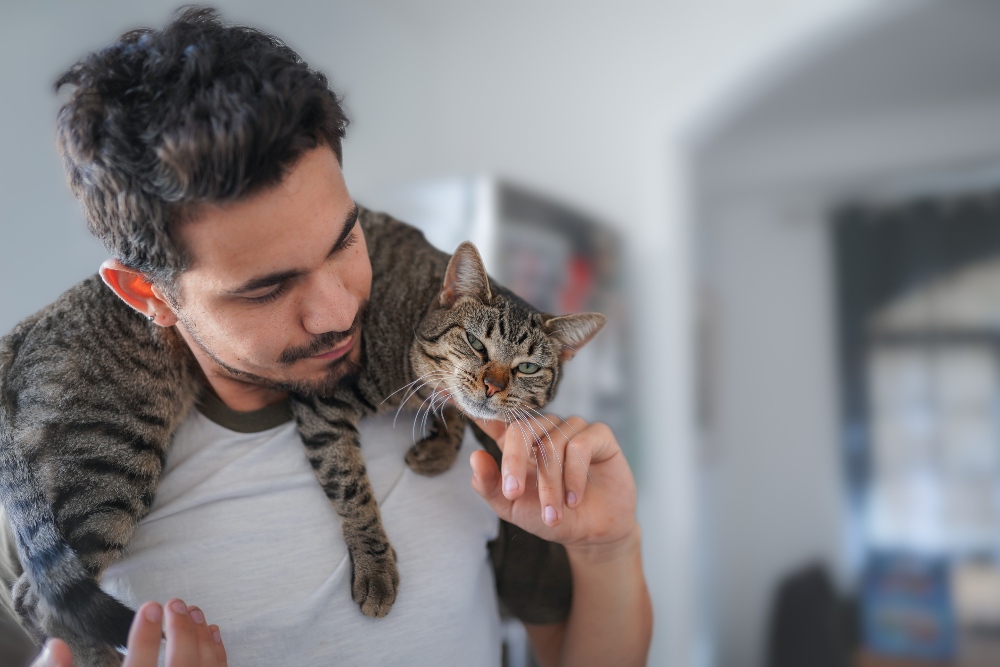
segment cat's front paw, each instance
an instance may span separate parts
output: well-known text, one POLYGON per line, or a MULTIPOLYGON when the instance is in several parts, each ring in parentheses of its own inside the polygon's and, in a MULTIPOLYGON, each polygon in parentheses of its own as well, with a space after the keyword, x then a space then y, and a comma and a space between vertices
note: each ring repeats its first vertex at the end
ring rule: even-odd
POLYGON ((423 439, 410 448, 406 455, 405 460, 407 464, 413 471, 426 476, 434 476, 446 471, 451 468, 455 461, 461 445, 461 437, 457 438, 447 432, 423 439))
POLYGON ((382 618, 388 614, 395 600, 399 582, 399 577, 396 565, 396 553, 391 547, 384 555, 361 554, 353 557, 352 598, 360 605, 362 613, 371 618, 382 618))

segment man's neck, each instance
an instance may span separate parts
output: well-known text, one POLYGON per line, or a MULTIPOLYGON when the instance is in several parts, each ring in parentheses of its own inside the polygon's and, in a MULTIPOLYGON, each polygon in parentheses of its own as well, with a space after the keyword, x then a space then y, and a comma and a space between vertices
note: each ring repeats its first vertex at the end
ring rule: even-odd
POLYGON ((207 387, 229 408, 238 412, 250 412, 264 408, 287 399, 288 393, 236 381, 207 370, 202 364, 201 369, 205 379, 207 387))
POLYGON ((194 356, 199 366, 206 388, 211 391, 230 409, 239 412, 253 412, 288 399, 288 393, 235 379, 223 369, 198 345, 188 339, 190 335, 182 325, 175 328, 194 356))

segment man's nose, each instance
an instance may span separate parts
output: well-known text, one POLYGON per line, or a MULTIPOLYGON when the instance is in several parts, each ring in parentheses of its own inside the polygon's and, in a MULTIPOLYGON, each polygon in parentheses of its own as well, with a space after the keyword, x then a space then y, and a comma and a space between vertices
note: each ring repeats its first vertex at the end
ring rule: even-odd
POLYGON ((345 286, 338 276, 326 276, 316 279, 307 292, 302 319, 304 328, 309 332, 317 335, 332 331, 347 331, 353 324, 359 305, 357 298, 345 286))

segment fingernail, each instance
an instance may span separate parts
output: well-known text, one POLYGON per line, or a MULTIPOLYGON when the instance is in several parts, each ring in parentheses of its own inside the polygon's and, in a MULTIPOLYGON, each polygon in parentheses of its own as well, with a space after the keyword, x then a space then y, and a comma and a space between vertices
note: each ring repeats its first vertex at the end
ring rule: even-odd
POLYGON ((220 644, 222 643, 220 631, 216 629, 212 631, 212 636, 215 643, 220 644))
POLYGON ((547 505, 544 510, 544 519, 545 523, 550 524, 556 521, 556 511, 551 505, 547 505))
POLYGON ((202 611, 196 608, 191 608, 187 611, 189 611, 190 616, 193 621, 198 624, 203 624, 205 621, 205 617, 202 611))
POLYGON ((147 607, 144 612, 144 616, 148 622, 159 623, 162 617, 162 609, 159 604, 154 604, 147 607))
POLYGON ((507 475, 504 480, 503 490, 505 494, 509 494, 515 492, 518 488, 518 482, 516 478, 512 475, 507 475))
POLYGON ((187 615, 187 606, 182 601, 178 600, 174 600, 170 605, 171 608, 175 613, 187 615))
POLYGON ((577 495, 572 491, 567 491, 567 504, 574 507, 577 501, 577 495))

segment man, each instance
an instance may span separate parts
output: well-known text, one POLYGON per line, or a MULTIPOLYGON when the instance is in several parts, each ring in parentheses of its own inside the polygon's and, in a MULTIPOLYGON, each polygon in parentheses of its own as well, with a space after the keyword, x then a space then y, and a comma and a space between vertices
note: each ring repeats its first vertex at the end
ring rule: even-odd
POLYGON ((124 557, 107 570, 101 585, 134 608, 145 600, 183 597, 217 621, 233 664, 498 664, 498 601, 522 619, 542 664, 643 664, 651 636, 651 609, 642 571, 633 477, 612 433, 603 425, 552 417, 547 437, 566 465, 534 468, 520 430, 491 421, 478 424, 503 450, 501 465, 466 439, 460 464, 435 479, 408 474, 402 464, 411 429, 392 430, 390 421, 374 419, 360 428, 364 457, 388 534, 398 554, 401 584, 396 602, 386 619, 365 618, 350 599, 350 568, 334 511, 313 479, 288 413, 288 392, 321 392, 343 378, 358 360, 372 275, 365 240, 341 170, 341 142, 347 121, 325 78, 275 38, 252 29, 224 26, 211 10, 186 9, 160 31, 136 31, 76 64, 59 82, 77 86, 59 116, 58 139, 73 191, 84 205, 89 225, 114 257, 101 265, 101 278, 120 298, 161 327, 174 327, 198 361, 207 389, 199 409, 177 430, 153 506, 134 534, 124 557), (565 547, 565 556, 537 543, 518 529, 565 547), (498 541, 498 517, 518 528, 504 527, 498 541))

